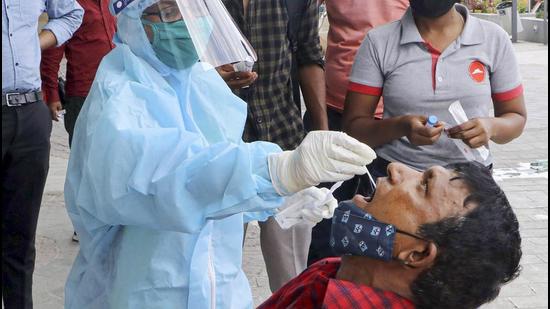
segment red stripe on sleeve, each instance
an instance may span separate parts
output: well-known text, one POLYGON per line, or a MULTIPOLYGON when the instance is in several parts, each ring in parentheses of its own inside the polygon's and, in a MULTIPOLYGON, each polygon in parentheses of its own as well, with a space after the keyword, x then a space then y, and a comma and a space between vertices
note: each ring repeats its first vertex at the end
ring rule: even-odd
POLYGON ((348 89, 349 91, 356 92, 362 94, 376 96, 382 96, 383 92, 383 88, 379 87, 374 87, 360 84, 352 82, 349 83, 348 89))
POLYGON ((499 93, 494 93, 492 96, 494 101, 501 102, 509 101, 517 98, 523 94, 524 90, 524 89, 523 85, 519 85, 519 86, 511 90, 505 92, 499 93))

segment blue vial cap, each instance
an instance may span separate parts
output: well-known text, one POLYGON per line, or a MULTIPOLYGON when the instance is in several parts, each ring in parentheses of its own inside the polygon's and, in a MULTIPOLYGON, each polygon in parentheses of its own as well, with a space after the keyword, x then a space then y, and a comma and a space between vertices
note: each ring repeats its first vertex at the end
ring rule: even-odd
POLYGON ((438 122, 439 121, 437 116, 433 115, 431 116, 429 116, 427 123, 430 126, 435 126, 438 122))

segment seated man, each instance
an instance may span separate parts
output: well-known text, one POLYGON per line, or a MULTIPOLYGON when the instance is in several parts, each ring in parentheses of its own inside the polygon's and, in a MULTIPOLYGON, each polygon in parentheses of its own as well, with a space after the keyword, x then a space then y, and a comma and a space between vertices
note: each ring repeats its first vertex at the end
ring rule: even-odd
POLYGON ((331 244, 337 252, 345 255, 342 259, 334 258, 324 260, 312 266, 277 292, 258 308, 416 308, 475 308, 494 299, 499 293, 501 286, 515 279, 519 273, 519 264, 522 253, 518 221, 504 193, 493 180, 488 170, 477 163, 455 164, 449 169, 434 167, 423 173, 419 173, 401 164, 391 164, 388 168, 389 177, 379 179, 376 194, 368 199, 357 196, 353 201, 341 203, 333 219, 331 244))

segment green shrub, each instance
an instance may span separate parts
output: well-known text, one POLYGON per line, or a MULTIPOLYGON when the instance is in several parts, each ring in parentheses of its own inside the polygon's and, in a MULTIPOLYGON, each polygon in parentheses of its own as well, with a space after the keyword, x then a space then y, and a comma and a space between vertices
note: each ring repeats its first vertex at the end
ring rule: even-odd
MULTIPOLYGON (((462 3, 469 7, 472 11, 476 12, 485 13, 496 13, 496 6, 504 1, 511 1, 509 0, 463 0, 462 3)), ((528 0, 518 0, 518 11, 521 13, 528 13, 528 0)))

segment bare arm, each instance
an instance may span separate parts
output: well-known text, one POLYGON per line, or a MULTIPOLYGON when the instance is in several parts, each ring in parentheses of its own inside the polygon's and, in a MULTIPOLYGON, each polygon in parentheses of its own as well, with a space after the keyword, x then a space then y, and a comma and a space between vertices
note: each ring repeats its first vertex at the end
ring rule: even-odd
POLYGON ((73 0, 46 0, 46 10, 49 20, 43 28, 39 35, 41 50, 44 50, 50 47, 63 44, 72 37, 74 33, 80 26, 82 22, 84 11, 77 1, 73 0))
POLYGON ((328 123, 326 101, 325 78, 325 73, 322 67, 316 64, 312 64, 308 65, 302 66, 299 69, 299 78, 300 84, 304 98, 305 104, 312 117, 313 125, 313 130, 328 130, 329 128, 328 123))
POLYGON ((256 81, 258 76, 256 72, 236 72, 233 65, 227 64, 229 65, 224 65, 216 68, 217 72, 219 73, 222 78, 231 89, 236 90, 246 87, 250 86, 252 84, 256 81))
POLYGON ((59 47, 52 47, 42 52, 42 57, 40 67, 42 82, 42 90, 51 114, 52 120, 57 121, 59 120, 58 115, 59 111, 62 109, 62 105, 59 94, 58 71, 59 73, 60 63, 67 47, 67 43, 59 47))
POLYGON ((493 121, 493 132, 491 140, 499 144, 504 144, 509 142, 520 136, 523 132, 527 121, 527 114, 524 95, 512 100, 504 102, 495 102, 495 117, 493 121))
POLYGON ((426 116, 408 115, 380 120, 375 120, 374 116, 376 108, 380 99, 380 96, 367 95, 349 91, 346 100, 343 122, 344 131, 353 137, 365 143, 374 148, 384 145, 402 137, 406 136, 410 142, 416 145, 430 145, 436 142, 439 138, 444 128, 441 122, 434 128, 429 128, 425 125, 427 121, 426 116))
POLYGON ((311 1, 306 8, 302 18, 297 38, 297 50, 295 55, 298 68, 298 77, 306 106, 312 117, 312 126, 314 130, 328 130, 328 122, 326 110, 326 97, 324 63, 318 28, 319 23, 318 10, 318 3, 315 1, 311 1))
POLYGON ((40 46, 42 51, 55 46, 57 45, 57 39, 53 32, 49 30, 45 29, 40 32, 39 36, 40 46))
POLYGON ((362 94, 354 92, 348 92, 346 99, 343 121, 343 127, 345 132, 372 147, 377 147, 392 141, 405 135, 407 131, 400 118, 387 119, 378 121, 374 117, 376 108, 381 97, 362 94))

